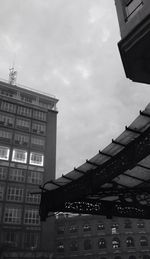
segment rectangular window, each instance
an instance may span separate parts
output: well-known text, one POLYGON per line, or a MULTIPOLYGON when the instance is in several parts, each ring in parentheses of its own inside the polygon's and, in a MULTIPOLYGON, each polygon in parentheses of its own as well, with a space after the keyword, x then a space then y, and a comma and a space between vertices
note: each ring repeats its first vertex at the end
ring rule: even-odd
POLYGON ((39 153, 31 152, 30 155, 30 162, 29 163, 33 165, 42 166, 44 165, 44 155, 39 153))
POLYGON ((21 222, 21 209, 19 208, 6 207, 5 209, 4 216, 4 223, 15 224, 20 224, 21 222))
POLYGON ((33 171, 29 171, 28 174, 27 179, 27 183, 39 185, 43 183, 43 174, 39 172, 33 171))
POLYGON ((25 179, 26 171, 21 169, 15 168, 11 168, 9 174, 9 180, 19 182, 25 182, 25 179))
POLYGON ((12 161, 22 163, 27 163, 27 151, 18 149, 14 149, 12 155, 12 161))
POLYGON ((0 184, 0 200, 3 200, 4 196, 5 186, 0 184))
POLYGON ((11 129, 14 125, 14 117, 3 113, 0 113, 0 125, 7 126, 7 127, 11 127, 11 129))
POLYGON ((28 147, 29 141, 29 136, 24 134, 19 133, 15 133, 14 141, 14 145, 15 144, 23 146, 28 147))
POLYGON ((0 109, 5 111, 15 113, 16 111, 16 105, 5 101, 2 101, 0 105, 0 109))
POLYGON ((29 131, 30 129, 30 120, 26 119, 18 118, 16 120, 16 128, 23 130, 29 131))
POLYGON ((46 113, 42 111, 37 110, 33 110, 33 118, 39 120, 46 121, 46 113))
POLYGON ((31 225, 38 225, 40 224, 39 211, 34 209, 27 209, 25 210, 24 219, 24 224, 31 225))
POLYGON ((5 129, 0 129, 0 140, 5 142, 10 143, 12 139, 12 132, 9 131, 5 129))
POLYGON ((24 106, 19 106, 17 112, 17 114, 29 117, 33 116, 32 115, 32 109, 29 108, 24 106))
POLYGON ((9 186, 7 190, 7 200, 9 201, 22 202, 23 200, 23 194, 24 190, 21 188, 15 187, 11 187, 9 186))
POLYGON ((37 122, 33 122, 32 125, 32 132, 35 133, 43 135, 45 135, 46 131, 46 124, 39 123, 37 122))
POLYGON ((126 18, 130 17, 131 16, 136 14, 143 5, 143 1, 141 0, 129 0, 131 1, 126 1, 125 3, 126 9, 126 13, 127 17, 126 18))
POLYGON ((24 241, 24 245, 26 248, 30 248, 29 247, 33 249, 33 248, 37 248, 39 243, 39 234, 35 232, 26 232, 25 234, 24 241))
POLYGON ((3 160, 8 160, 9 158, 10 149, 8 147, 0 146, 0 159, 3 160))
POLYGON ((7 176, 8 169, 6 168, 8 167, 4 167, 0 166, 0 180, 6 180, 7 176))
POLYGON ((17 246, 17 235, 16 231, 8 230, 4 232, 4 241, 5 245, 6 243, 14 247, 17 246))
POLYGON ((34 136, 32 136, 31 139, 31 147, 34 148, 39 148, 44 149, 45 141, 45 139, 34 136))
POLYGON ((40 202, 40 194, 32 194, 33 190, 32 189, 28 189, 26 192, 26 201, 25 199, 26 203, 36 204, 39 204, 40 202))

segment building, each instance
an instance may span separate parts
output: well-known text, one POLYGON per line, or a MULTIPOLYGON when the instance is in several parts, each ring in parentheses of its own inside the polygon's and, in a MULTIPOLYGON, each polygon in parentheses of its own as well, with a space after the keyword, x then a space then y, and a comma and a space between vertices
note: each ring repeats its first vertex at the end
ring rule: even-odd
POLYGON ((53 228, 52 219, 45 223, 41 223, 39 217, 39 211, 40 193, 39 185, 46 182, 47 180, 55 178, 56 142, 56 127, 57 113, 56 104, 58 100, 54 96, 50 96, 27 88, 15 85, 12 81, 8 82, 0 81, 0 253, 5 254, 5 258, 24 258, 28 257, 32 258, 32 254, 38 253, 44 251, 51 251, 53 245, 52 234, 53 228), (20 257, 18 255, 20 250, 20 257))
POLYGON ((118 45, 126 76, 128 78, 136 82, 145 83, 150 83, 150 61, 149 63, 150 57, 149 51, 150 39, 150 33, 149 29, 150 25, 150 0, 115 0, 116 7, 118 18, 120 28, 121 40, 118 45))
POLYGON ((135 219, 125 218, 116 218, 108 219, 103 216, 80 215, 72 216, 61 214, 57 218, 55 223, 56 231, 55 259, 65 258, 66 259, 76 258, 77 259, 85 259, 83 258, 92 259, 150 259, 150 221, 148 220, 135 219))

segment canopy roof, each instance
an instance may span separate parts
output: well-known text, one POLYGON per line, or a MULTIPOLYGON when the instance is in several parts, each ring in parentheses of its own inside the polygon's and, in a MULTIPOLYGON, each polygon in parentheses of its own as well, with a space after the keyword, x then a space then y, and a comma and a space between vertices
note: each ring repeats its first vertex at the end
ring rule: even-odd
POLYGON ((110 216, 109 214, 121 216, 129 216, 150 218, 149 208, 150 176, 150 103, 142 113, 140 110, 140 115, 136 118, 130 126, 125 128, 125 131, 109 145, 93 157, 77 168, 75 168, 70 172, 55 180, 45 183, 42 189, 43 190, 41 199, 40 210, 41 219, 47 217, 49 212, 64 211, 94 214, 100 214, 110 216), (113 212, 115 206, 121 206, 122 209, 117 209, 117 212, 113 212), (127 212, 128 211, 126 206, 132 207, 127 215, 125 212, 125 207, 127 212), (136 214, 136 210, 140 210, 140 213, 136 214))

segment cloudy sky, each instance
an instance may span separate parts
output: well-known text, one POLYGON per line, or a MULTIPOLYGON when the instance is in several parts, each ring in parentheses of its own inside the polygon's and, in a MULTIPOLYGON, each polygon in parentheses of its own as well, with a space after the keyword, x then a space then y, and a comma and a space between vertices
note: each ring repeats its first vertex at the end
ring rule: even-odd
POLYGON ((140 84, 136 84, 125 78, 125 76, 117 47, 117 43, 120 39, 119 29, 115 7, 114 0, 14 0, 0 0, 0 78, 8 79, 9 68, 15 61, 15 67, 18 72, 17 83, 25 85, 55 95, 59 100, 58 106, 57 141, 57 177, 70 171, 92 157, 100 150, 110 143, 112 138, 116 138, 124 129, 125 125, 129 125, 138 114, 139 110, 143 110, 149 102, 150 90, 149 86, 140 84))

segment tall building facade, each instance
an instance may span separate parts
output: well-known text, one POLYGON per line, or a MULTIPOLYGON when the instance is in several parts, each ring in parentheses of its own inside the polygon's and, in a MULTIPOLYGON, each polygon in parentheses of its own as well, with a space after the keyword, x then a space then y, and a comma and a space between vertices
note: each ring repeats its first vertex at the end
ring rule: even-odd
POLYGON ((121 40, 118 45, 120 53, 126 76, 133 81, 143 83, 150 83, 150 68, 149 61, 150 57, 149 53, 150 37, 150 33, 149 29, 150 25, 150 0, 115 0, 116 7, 118 18, 121 36, 121 40))
POLYGON ((57 113, 56 104, 58 100, 54 97, 25 88, 2 81, 0 81, 0 254, 4 253, 7 258, 25 258, 17 256, 17 251, 25 255, 28 251, 28 257, 32 257, 33 251, 46 251, 50 250, 50 245, 51 241, 50 237, 51 233, 50 230, 52 226, 49 222, 49 232, 47 231, 46 223, 41 224, 39 214, 40 191, 39 186, 46 182, 47 180, 55 178, 56 142, 56 135, 57 113), (49 245, 45 242, 49 238, 49 245), (14 254, 12 255, 13 250, 14 254))
POLYGON ((79 215, 70 217, 63 214, 58 216, 55 223, 56 232, 55 253, 55 259, 74 259, 72 258, 81 259, 146 259, 150 259, 150 220, 144 220, 125 218, 116 218, 108 219, 103 216, 79 215))

